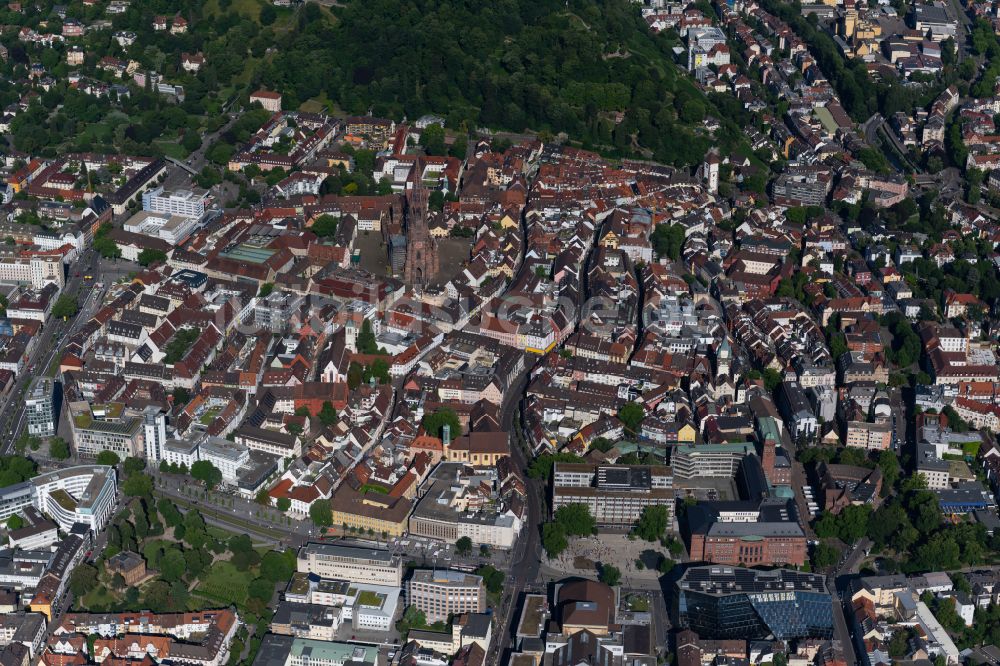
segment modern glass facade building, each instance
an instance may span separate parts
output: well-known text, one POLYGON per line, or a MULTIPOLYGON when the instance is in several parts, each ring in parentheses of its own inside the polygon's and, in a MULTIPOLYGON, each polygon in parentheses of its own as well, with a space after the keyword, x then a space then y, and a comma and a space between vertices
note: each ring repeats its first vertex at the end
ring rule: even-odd
POLYGON ((24 399, 28 433, 42 437, 49 437, 55 435, 57 418, 54 403, 54 387, 51 378, 35 378, 24 399))
POLYGON ((824 576, 788 570, 761 571, 736 567, 702 566, 688 569, 678 581, 675 600, 678 625, 695 631, 702 639, 764 639, 831 638, 833 631, 833 601, 826 588, 824 576))

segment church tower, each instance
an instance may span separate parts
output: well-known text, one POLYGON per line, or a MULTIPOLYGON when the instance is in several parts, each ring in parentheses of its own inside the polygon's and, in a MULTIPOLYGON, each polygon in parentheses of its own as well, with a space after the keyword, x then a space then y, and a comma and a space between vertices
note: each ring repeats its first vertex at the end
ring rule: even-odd
POLYGON ((439 258, 435 240, 430 236, 427 219, 428 207, 428 189, 416 185, 407 195, 407 246, 404 270, 404 281, 410 285, 426 285, 439 271, 439 258))

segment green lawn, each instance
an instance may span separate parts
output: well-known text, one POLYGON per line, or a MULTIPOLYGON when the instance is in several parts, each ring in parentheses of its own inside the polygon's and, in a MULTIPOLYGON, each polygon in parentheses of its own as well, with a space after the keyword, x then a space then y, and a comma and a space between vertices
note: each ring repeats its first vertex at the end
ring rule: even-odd
POLYGON ((104 585, 98 585, 81 599, 81 603, 85 608, 104 607, 118 602, 118 598, 113 594, 104 585))
POLYGON ((179 160, 185 160, 189 154, 187 150, 180 144, 173 141, 165 140, 157 140, 153 143, 163 151, 164 155, 179 160))
POLYGON ((241 572, 229 562, 221 561, 213 564, 205 575, 201 577, 195 589, 196 594, 229 604, 243 605, 246 601, 249 581, 251 577, 247 572, 241 572))
MULTIPOLYGON (((258 21, 262 4, 261 0, 233 0, 226 11, 236 13, 249 18, 254 21, 258 21)), ((204 4, 203 10, 205 14, 212 15, 219 15, 220 11, 218 0, 208 0, 204 4)))
POLYGON ((228 543, 229 540, 235 533, 213 525, 208 525, 206 528, 207 533, 215 539, 228 543))
POLYGON ((219 414, 223 410, 220 408, 212 408, 205 411, 199 420, 201 424, 207 426, 211 424, 219 414))

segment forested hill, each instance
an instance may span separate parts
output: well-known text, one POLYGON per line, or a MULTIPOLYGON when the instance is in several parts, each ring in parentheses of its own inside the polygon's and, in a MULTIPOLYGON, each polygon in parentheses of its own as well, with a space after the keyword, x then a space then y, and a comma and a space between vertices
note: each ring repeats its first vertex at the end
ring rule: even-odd
POLYGON ((452 128, 462 126, 564 132, 584 144, 610 151, 633 152, 636 142, 661 161, 691 165, 701 160, 710 141, 693 133, 710 105, 672 60, 668 38, 649 34, 636 5, 628 0, 355 0, 335 10, 333 19, 311 3, 299 10, 297 28, 277 35, 277 52, 260 64, 255 79, 302 101, 325 94, 347 112, 414 118, 429 112, 444 115, 452 128), (624 122, 615 124, 614 112, 627 111, 624 122))
MULTIPOLYGON (((59 10, 86 25, 110 18, 113 30, 90 30, 77 41, 86 53, 85 74, 114 84, 114 75, 96 66, 104 58, 135 60, 143 70, 157 72, 186 91, 180 109, 168 107, 152 92, 132 89, 133 97, 123 100, 96 99, 60 84, 41 97, 42 107, 20 119, 15 141, 19 150, 56 149, 154 151, 152 142, 180 130, 219 123, 224 102, 263 85, 283 93, 286 109, 314 100, 349 113, 414 119, 428 113, 443 115, 452 129, 485 127, 515 131, 566 132, 572 142, 610 154, 652 157, 666 163, 697 164, 711 143, 701 126, 707 112, 724 121, 718 141, 727 149, 740 145, 747 112, 731 95, 713 95, 717 110, 672 59, 677 36, 651 35, 633 0, 344 0, 331 8, 311 2, 276 9, 271 0, 133 0, 124 12, 108 16, 102 3, 87 5, 75 0, 59 10), (155 16, 185 18, 189 29, 179 32, 153 29, 155 16), (204 54, 204 64, 194 73, 180 67, 184 54, 204 54), (116 31, 134 33, 131 44, 119 44, 116 31), (114 129, 128 121, 124 136, 114 129), (62 105, 65 115, 51 113, 62 105)), ((14 11, 0 2, 0 41, 11 51, 6 63, 0 61, 0 102, 6 107, 24 94, 11 82, 28 75, 20 69, 39 63, 60 82, 71 74, 63 44, 50 48, 20 40, 20 29, 59 34, 63 26, 54 0, 39 0, 30 11, 14 11)), ((197 147, 197 134, 185 136, 187 152, 197 147)))

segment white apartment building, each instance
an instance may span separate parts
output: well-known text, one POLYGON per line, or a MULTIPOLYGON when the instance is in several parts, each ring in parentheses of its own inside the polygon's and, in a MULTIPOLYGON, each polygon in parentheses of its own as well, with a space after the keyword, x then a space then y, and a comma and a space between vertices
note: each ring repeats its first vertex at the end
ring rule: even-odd
POLYGON ((137 213, 124 223, 123 230, 161 239, 173 245, 179 245, 185 241, 197 227, 199 217, 188 216, 177 213, 144 210, 137 213))
POLYGON ((97 533, 107 525, 115 506, 117 490, 117 481, 115 469, 109 466, 95 465, 84 465, 59 470, 38 476, 31 480, 33 504, 40 511, 50 516, 64 532, 69 532, 75 523, 84 523, 97 533))
POLYGON ((146 459, 154 463, 159 463, 163 458, 164 446, 167 440, 166 429, 166 416, 155 407, 151 406, 145 409, 143 413, 144 443, 146 459))
POLYGON ((171 439, 166 441, 162 449, 162 460, 170 464, 179 466, 183 465, 189 469, 193 463, 199 460, 199 443, 200 437, 195 438, 171 439))
POLYGON ((199 219, 204 215, 209 194, 204 190, 193 190, 181 189, 170 192, 166 192, 162 186, 143 193, 142 200, 143 210, 153 212, 199 219))
POLYGON ((300 549, 297 560, 297 571, 314 574, 324 578, 341 579, 353 582, 396 587, 401 587, 403 567, 401 559, 386 549, 328 543, 310 543, 300 549))
POLYGON ((343 606, 342 620, 351 620, 355 630, 360 629, 375 631, 389 631, 398 606, 400 591, 398 587, 375 585, 356 584, 351 586, 351 590, 355 593, 343 606))
POLYGON ((198 456, 200 460, 209 462, 221 471, 224 483, 236 484, 239 470, 249 463, 249 449, 245 446, 217 437, 208 437, 198 445, 198 456))
POLYGON ((58 255, 42 255, 30 257, 4 256, 0 257, 0 283, 30 284, 33 289, 40 289, 48 284, 54 284, 61 290, 65 283, 64 277, 62 257, 58 255))

